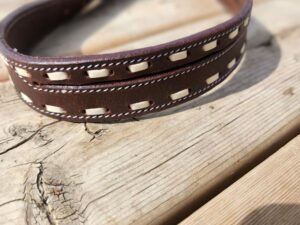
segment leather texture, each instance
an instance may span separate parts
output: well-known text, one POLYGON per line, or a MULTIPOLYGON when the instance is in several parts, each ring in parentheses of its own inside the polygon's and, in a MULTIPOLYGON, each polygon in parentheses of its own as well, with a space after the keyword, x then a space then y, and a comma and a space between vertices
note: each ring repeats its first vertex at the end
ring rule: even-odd
POLYGON ((233 12, 233 17, 229 20, 212 28, 178 40, 146 48, 110 54, 70 57, 42 57, 30 56, 30 51, 34 45, 55 28, 79 13, 91 0, 46 0, 30 4, 14 12, 1 22, 0 31, 0 49, 16 89, 22 99, 32 108, 46 115, 63 120, 75 122, 113 122, 128 118, 137 117, 149 113, 169 108, 193 99, 207 92, 225 80, 239 64, 245 51, 246 36, 252 7, 252 0, 225 0, 221 1, 233 12), (92 71, 101 76, 90 77, 92 71))

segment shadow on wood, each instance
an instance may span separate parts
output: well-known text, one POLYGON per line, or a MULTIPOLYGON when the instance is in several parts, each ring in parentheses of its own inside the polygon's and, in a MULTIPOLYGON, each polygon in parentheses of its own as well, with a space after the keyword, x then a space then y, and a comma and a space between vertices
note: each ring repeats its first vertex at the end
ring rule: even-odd
POLYGON ((298 225, 300 220, 300 205, 298 204, 271 204, 257 209, 251 213, 247 216, 243 220, 240 224, 241 225, 293 225, 298 225))
POLYGON ((177 107, 161 112, 144 117, 145 119, 168 115, 190 109, 200 107, 203 105, 217 100, 252 87, 269 77, 273 71, 277 69, 281 59, 281 50, 279 45, 274 36, 270 33, 266 27, 253 17, 248 35, 248 47, 245 59, 244 60, 241 65, 234 74, 222 87, 214 91, 209 94, 177 107))
MULTIPOLYGON (((126 9, 137 0, 125 0, 121 1, 117 0, 113 0, 111 1, 102 1, 101 4, 87 13, 78 15, 66 23, 57 28, 52 32, 45 37, 37 46, 35 46, 30 54, 34 56, 49 56, 53 55, 58 56, 84 55, 80 48, 86 41, 86 40, 96 32, 107 25, 107 23, 113 20, 121 13, 120 9, 126 9), (48 48, 51 43, 52 48, 48 48)), ((101 39, 98 41, 101 42, 101 39)))
MULTIPOLYGON (((270 33, 266 27, 257 20, 253 18, 252 21, 251 28, 248 35, 249 36, 248 51, 245 58, 240 67, 233 77, 223 86, 221 88, 210 94, 199 98, 187 104, 162 112, 145 117, 145 119, 149 119, 155 117, 165 116, 170 114, 177 113, 193 108, 201 107, 203 105, 242 91, 252 87, 266 79, 277 69, 281 59, 281 49, 274 36, 270 33), (255 36, 255 39, 250 37, 255 36)), ((223 190, 267 158, 277 150, 281 148, 286 142, 296 136, 299 132, 299 127, 292 131, 272 146, 266 151, 258 156, 249 164, 245 165, 238 173, 234 174, 228 179, 221 181, 214 189, 199 199, 195 199, 192 203, 181 210, 177 212, 177 214, 164 224, 168 225, 173 224, 177 224, 223 190)))

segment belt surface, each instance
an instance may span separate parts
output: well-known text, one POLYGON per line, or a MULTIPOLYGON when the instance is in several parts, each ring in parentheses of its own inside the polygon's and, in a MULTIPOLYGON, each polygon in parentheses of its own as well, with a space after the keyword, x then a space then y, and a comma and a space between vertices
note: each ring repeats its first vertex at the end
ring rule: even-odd
POLYGON ((1 22, 0 33, 0 49, 2 53, 2 58, 6 64, 15 87, 23 101, 39 112, 52 117, 75 122, 111 122, 134 117, 168 108, 183 103, 199 96, 212 89, 226 79, 239 64, 245 51, 246 37, 252 6, 252 0, 223 0, 222 2, 235 14, 231 19, 221 24, 209 29, 181 39, 155 46, 134 50, 108 54, 84 56, 44 57, 30 56, 30 50, 46 35, 59 25, 67 21, 83 10, 92 0, 47 0, 30 4, 14 12, 1 22))

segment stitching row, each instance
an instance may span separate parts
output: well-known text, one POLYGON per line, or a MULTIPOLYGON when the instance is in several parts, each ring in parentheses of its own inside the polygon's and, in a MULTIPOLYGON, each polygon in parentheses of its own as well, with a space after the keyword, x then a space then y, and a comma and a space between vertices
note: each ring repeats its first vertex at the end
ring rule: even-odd
POLYGON ((94 69, 101 68, 105 67, 118 66, 122 64, 125 65, 129 64, 138 63, 144 61, 152 60, 160 58, 164 56, 168 56, 178 52, 187 50, 198 46, 206 43, 210 41, 213 41, 226 35, 230 33, 236 29, 243 24, 246 20, 245 18, 244 20, 237 25, 230 29, 224 32, 204 40, 191 45, 164 53, 160 53, 160 54, 149 57, 137 59, 121 61, 113 63, 109 63, 97 64, 95 65, 91 64, 86 66, 64 67, 47 68, 43 67, 41 68, 29 66, 17 63, 13 61, 6 59, 7 62, 13 66, 22 67, 20 68, 36 71, 56 72, 57 71, 69 71, 73 70, 74 71, 86 69, 94 69))
POLYGON ((193 93, 183 98, 176 100, 161 105, 150 107, 152 108, 141 110, 123 113, 109 115, 89 116, 69 115, 55 113, 49 112, 45 110, 31 104, 29 104, 31 107, 40 112, 48 115, 62 118, 71 119, 81 119, 79 120, 86 119, 103 119, 114 118, 118 118, 131 115, 131 116, 143 113, 156 111, 170 106, 194 97, 201 94, 219 83, 225 80, 231 72, 232 71, 228 71, 224 76, 213 83, 200 90, 193 93))
POLYGON ((29 82, 19 75, 18 75, 21 80, 29 86, 33 88, 34 90, 42 92, 60 94, 69 94, 90 93, 99 93, 112 92, 131 89, 150 85, 171 79, 173 79, 183 75, 188 74, 201 68, 217 60, 228 52, 233 48, 236 46, 233 46, 221 53, 215 57, 197 66, 192 67, 186 70, 181 72, 167 77, 154 80, 141 83, 120 87, 106 88, 87 90, 70 90, 62 89, 58 90, 47 88, 37 87, 29 82))

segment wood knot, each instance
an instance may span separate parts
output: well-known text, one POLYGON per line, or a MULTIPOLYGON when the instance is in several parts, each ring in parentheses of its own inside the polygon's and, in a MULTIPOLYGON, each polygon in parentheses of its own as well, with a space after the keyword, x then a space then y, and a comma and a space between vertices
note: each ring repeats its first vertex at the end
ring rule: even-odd
POLYGON ((26 220, 29 225, 37 224, 46 225, 79 225, 84 223, 84 219, 82 215, 79 211, 80 205, 80 197, 82 192, 80 190, 80 184, 76 183, 72 175, 68 176, 62 168, 56 165, 41 163, 37 163, 32 165, 27 174, 25 185, 25 197, 24 197, 26 205, 26 220))
POLYGON ((294 93, 294 89, 295 88, 291 87, 289 88, 283 92, 283 95, 288 96, 292 96, 296 93, 294 93))

